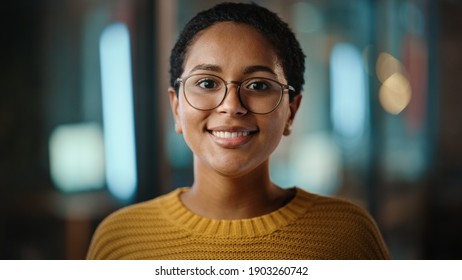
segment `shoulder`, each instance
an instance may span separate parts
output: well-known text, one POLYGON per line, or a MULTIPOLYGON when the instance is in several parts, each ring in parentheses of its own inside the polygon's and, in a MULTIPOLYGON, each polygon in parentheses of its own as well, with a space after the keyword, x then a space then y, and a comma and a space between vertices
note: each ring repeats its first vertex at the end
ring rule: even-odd
POLYGON ((141 202, 131 205, 125 207, 115 211, 104 219, 99 226, 99 228, 104 227, 108 225, 112 225, 122 223, 125 225, 138 221, 146 219, 148 217, 152 218, 154 216, 160 214, 162 208, 162 204, 170 200, 177 192, 177 189, 169 193, 147 201, 141 202))
POLYGON ((180 190, 178 189, 171 192, 148 201, 138 203, 120 209, 114 212, 104 219, 98 226, 92 238, 91 244, 87 256, 88 259, 112 258, 110 252, 114 252, 118 248, 130 243, 137 243, 133 239, 147 234, 151 235, 162 234, 159 230, 168 227, 170 221, 165 217, 163 209, 165 205, 171 203, 176 203, 174 198, 180 190))
POLYGON ((304 228, 312 228, 308 233, 313 234, 314 231, 317 236, 328 239, 331 245, 335 245, 336 249, 345 253, 342 258, 363 259, 386 259, 390 258, 389 253, 376 222, 366 209, 351 201, 341 198, 331 197, 314 194, 298 189, 299 194, 306 202, 309 205, 303 217, 299 222, 302 223, 304 228))
POLYGON ((301 195, 310 205, 305 217, 327 226, 341 228, 350 232, 361 231, 378 231, 378 228, 374 219, 365 208, 349 200, 342 198, 332 197, 309 193, 300 189, 301 195))
POLYGON ((307 214, 315 215, 330 216, 334 217, 338 216, 346 218, 350 217, 352 219, 361 219, 372 220, 372 218, 368 212, 364 208, 353 202, 349 200, 341 198, 327 196, 310 193, 306 191, 301 189, 297 189, 298 195, 304 199, 309 206, 307 214))

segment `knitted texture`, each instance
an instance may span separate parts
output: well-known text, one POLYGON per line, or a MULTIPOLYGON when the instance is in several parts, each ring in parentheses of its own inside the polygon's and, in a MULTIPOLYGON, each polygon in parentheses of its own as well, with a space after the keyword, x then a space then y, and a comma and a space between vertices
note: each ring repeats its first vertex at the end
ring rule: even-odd
POLYGON ((365 210, 347 201, 311 194, 301 189, 296 188, 296 195, 288 204, 276 211, 259 217, 239 220, 217 220, 205 218, 194 214, 184 207, 178 196, 188 188, 181 188, 155 199, 118 210, 105 219, 99 226, 93 237, 87 258, 92 259, 233 259, 243 260, 248 259, 389 259, 390 255, 375 223, 365 210))

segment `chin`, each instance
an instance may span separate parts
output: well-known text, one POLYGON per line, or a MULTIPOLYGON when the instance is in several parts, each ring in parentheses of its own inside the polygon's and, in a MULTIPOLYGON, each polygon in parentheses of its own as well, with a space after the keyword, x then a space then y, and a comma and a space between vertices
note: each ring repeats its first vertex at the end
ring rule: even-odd
POLYGON ((212 167, 215 172, 223 176, 233 178, 240 177, 245 175, 249 173, 251 173, 252 169, 245 169, 240 166, 227 165, 225 166, 214 166, 212 167))
POLYGON ((261 165, 249 165, 248 162, 243 162, 236 161, 232 162, 227 162, 212 166, 213 170, 219 174, 225 177, 232 178, 236 178, 243 177, 259 170, 260 168, 258 167, 264 167, 260 164, 261 165))

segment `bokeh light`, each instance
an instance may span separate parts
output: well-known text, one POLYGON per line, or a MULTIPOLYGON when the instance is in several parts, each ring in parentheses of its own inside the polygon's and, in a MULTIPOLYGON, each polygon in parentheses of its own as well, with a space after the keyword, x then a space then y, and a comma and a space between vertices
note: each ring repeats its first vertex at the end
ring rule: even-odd
POLYGON ((376 65, 376 72, 378 80, 383 83, 382 84, 379 91, 379 100, 381 105, 386 112, 396 115, 402 112, 410 103, 412 95, 412 90, 404 67, 400 61, 389 53, 383 52, 379 54, 376 65))

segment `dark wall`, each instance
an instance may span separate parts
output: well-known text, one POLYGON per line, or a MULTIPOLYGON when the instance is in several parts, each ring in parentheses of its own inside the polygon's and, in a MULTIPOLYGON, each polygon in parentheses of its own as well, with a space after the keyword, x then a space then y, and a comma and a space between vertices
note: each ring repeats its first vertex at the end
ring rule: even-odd
POLYGON ((438 1, 438 7, 440 14, 438 25, 438 70, 433 72, 433 79, 438 79, 437 92, 437 100, 432 101, 438 103, 437 144, 437 150, 435 159, 436 167, 432 175, 429 190, 427 194, 428 205, 426 210, 427 222, 425 230, 425 245, 424 258, 431 259, 462 259, 462 144, 462 24, 462 3, 458 1, 438 1))

